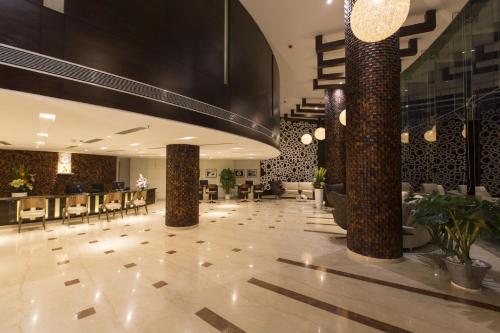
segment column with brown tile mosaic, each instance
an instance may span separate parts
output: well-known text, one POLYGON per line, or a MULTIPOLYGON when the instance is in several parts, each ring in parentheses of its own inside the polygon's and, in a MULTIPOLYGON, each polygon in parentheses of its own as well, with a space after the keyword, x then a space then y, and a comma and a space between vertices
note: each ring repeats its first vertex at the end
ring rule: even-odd
POLYGON ((325 145, 325 163, 327 170, 327 184, 333 184, 346 183, 346 171, 345 167, 346 161, 345 135, 346 129, 340 122, 339 118, 340 114, 345 108, 345 94, 344 89, 327 89, 325 92, 325 128, 326 132, 325 145))
POLYGON ((198 225, 199 221, 198 178, 199 180, 199 147, 192 145, 167 145, 166 168, 166 207, 165 222, 168 227, 190 227, 198 225))
POLYGON ((383 259, 396 259, 402 257, 401 183, 400 129, 400 76, 399 37, 397 33, 385 40, 374 43, 365 43, 355 37, 350 27, 350 16, 355 0, 345 0, 346 77, 347 133, 346 139, 347 159, 346 169, 347 173, 347 191, 348 247, 351 252, 372 258, 383 259))

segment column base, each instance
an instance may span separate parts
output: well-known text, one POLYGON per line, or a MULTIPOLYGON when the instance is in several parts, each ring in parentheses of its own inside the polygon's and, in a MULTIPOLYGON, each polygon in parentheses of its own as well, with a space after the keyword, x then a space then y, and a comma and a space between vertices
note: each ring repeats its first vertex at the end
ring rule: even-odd
POLYGON ((349 249, 347 249, 347 257, 352 260, 358 262, 362 263, 383 264, 392 264, 399 263, 405 260, 403 256, 399 258, 393 259, 387 259, 375 258, 362 255, 352 251, 349 249))
POLYGON ((193 229, 199 227, 199 224, 196 224, 196 225, 184 227, 178 227, 170 226, 166 226, 166 229, 173 230, 186 230, 193 229))

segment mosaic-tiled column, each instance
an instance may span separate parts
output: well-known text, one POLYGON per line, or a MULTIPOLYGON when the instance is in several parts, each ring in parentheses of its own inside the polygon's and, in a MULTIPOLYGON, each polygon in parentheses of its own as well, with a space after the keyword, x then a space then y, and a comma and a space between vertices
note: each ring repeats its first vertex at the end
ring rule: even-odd
POLYGON ((190 145, 168 145, 166 149, 167 150, 166 163, 166 207, 165 222, 168 227, 188 228, 198 225, 199 221, 199 206, 198 191, 199 169, 199 157, 200 151, 198 146, 190 145))
POLYGON ((346 128, 340 122, 339 117, 341 112, 346 109, 345 102, 345 96, 344 89, 327 89, 325 92, 325 130, 326 134, 325 143, 325 163, 327 170, 327 184, 346 184, 346 159, 345 136, 346 128))
POLYGON ((352 8, 356 0, 345 0, 346 77, 347 133, 346 139, 347 173, 347 199, 348 239, 347 244, 351 254, 378 259, 399 259, 402 255, 401 178, 401 147, 400 138, 401 126, 400 103, 400 74, 399 37, 397 33, 383 41, 372 43, 365 43, 355 37, 350 26, 350 17, 352 8))

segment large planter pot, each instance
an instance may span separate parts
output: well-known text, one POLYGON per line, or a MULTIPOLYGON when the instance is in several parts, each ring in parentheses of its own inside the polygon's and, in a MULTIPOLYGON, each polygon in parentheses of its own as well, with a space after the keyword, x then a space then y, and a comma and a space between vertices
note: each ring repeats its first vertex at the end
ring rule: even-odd
POLYGON ((323 206, 323 196, 324 190, 322 189, 314 189, 315 205, 317 209, 321 209, 323 206))
POLYGON ((225 194, 225 200, 230 200, 231 196, 230 194, 225 194))
POLYGON ((13 192, 12 191, 11 196, 15 198, 20 197, 27 197, 28 195, 28 193, 26 192, 13 192))
POLYGON ((491 265, 483 261, 474 259, 473 262, 477 264, 473 265, 471 264, 467 265, 457 262, 451 257, 447 257, 444 261, 448 270, 450 273, 453 284, 463 289, 476 291, 481 289, 482 282, 488 270, 491 269, 491 265))

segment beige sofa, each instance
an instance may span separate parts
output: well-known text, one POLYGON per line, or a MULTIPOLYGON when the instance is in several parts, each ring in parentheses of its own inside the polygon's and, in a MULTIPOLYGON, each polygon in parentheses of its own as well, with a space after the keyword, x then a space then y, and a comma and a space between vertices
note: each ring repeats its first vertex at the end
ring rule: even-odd
POLYGON ((282 182, 282 185, 285 190, 285 191, 281 197, 286 198, 296 198, 299 192, 299 190, 302 190, 302 194, 306 195, 308 199, 313 199, 314 197, 314 189, 311 182, 282 182))

